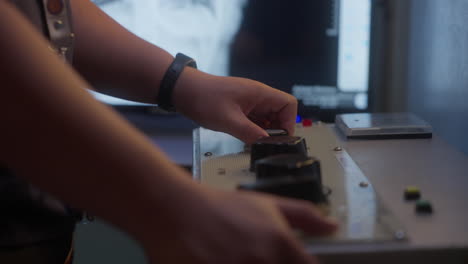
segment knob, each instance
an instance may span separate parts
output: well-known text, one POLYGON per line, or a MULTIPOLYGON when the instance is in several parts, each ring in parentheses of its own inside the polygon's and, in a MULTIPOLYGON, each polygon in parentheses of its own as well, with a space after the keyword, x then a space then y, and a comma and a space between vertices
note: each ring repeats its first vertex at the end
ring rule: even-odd
POLYGON ((280 154, 278 155, 270 156, 256 161, 256 176, 258 180, 289 176, 299 177, 306 176, 317 178, 317 181, 321 183, 321 179, 320 162, 316 159, 306 156, 302 154, 280 154))
POLYGON ((281 154, 261 159, 256 162, 256 169, 257 181, 252 184, 242 184, 237 187, 240 189, 258 191, 293 198, 307 200, 316 203, 323 203, 327 201, 322 184, 321 175, 320 162, 316 159, 300 154, 281 154))
POLYGON ((298 154, 307 155, 307 150, 305 141, 303 138, 294 136, 273 136, 260 139, 252 144, 251 151, 250 170, 253 171, 255 170, 255 162, 260 159, 270 156, 281 154, 298 154))

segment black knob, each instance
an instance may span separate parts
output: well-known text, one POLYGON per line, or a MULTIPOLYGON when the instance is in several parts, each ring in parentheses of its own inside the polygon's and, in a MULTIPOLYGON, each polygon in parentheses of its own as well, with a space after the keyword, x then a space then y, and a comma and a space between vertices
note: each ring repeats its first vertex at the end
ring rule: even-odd
POLYGON ((307 149, 306 144, 304 139, 300 137, 290 136, 273 136, 260 139, 252 144, 251 151, 250 170, 253 171, 255 170, 255 162, 260 159, 270 156, 281 154, 298 154, 307 155, 307 149))
POLYGON ((305 176, 314 177, 321 185, 321 175, 320 162, 316 159, 306 156, 302 154, 280 154, 278 155, 270 156, 256 161, 256 168, 255 172, 258 180, 289 176, 300 177, 305 176))
POLYGON ((269 157, 256 161, 256 167, 257 181, 252 184, 243 184, 239 185, 239 189, 258 191, 293 198, 307 200, 316 203, 323 203, 327 201, 326 195, 324 193, 324 188, 322 184, 321 175, 320 163, 317 159, 298 154, 283 154, 269 157))

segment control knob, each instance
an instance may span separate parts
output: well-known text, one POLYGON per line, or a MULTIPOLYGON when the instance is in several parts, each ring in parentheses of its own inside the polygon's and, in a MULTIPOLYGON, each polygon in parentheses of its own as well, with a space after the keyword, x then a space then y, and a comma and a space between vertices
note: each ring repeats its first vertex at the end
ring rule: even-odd
POLYGON ((307 200, 316 203, 323 203, 327 202, 327 198, 324 192, 324 188, 322 184, 321 175, 320 163, 317 159, 301 154, 279 154, 261 159, 256 162, 256 172, 257 180, 255 183, 239 185, 239 189, 258 191, 293 198, 307 200))
POLYGON ((307 155, 307 149, 306 144, 304 138, 300 137, 292 136, 273 136, 269 137, 261 138, 251 145, 250 170, 255 172, 255 162, 260 159, 270 156, 281 154, 301 154, 305 156, 307 155))

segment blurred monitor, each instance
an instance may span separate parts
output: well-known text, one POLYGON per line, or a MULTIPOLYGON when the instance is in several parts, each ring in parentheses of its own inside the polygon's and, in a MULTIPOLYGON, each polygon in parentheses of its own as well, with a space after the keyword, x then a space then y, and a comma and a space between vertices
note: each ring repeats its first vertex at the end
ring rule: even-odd
POLYGON ((292 94, 301 101, 300 113, 307 115, 329 112, 366 110, 368 106, 371 18, 371 0, 298 0, 292 1, 270 0, 255 0, 248 3, 245 9, 242 25, 232 46, 231 66, 230 71, 232 75, 252 78, 292 94))
MULTIPOLYGON (((167 50, 174 55, 178 52, 182 52, 196 59, 201 70, 218 75, 230 75, 251 78, 292 94, 300 100, 300 113, 306 115, 328 112, 333 113, 347 111, 363 111, 368 109, 369 73, 371 42, 371 10, 374 0, 298 0, 292 1, 274 0, 94 0, 101 8, 125 27, 139 36, 167 50)), ((132 105, 132 102, 123 101, 98 95, 101 100, 112 105, 132 105)))

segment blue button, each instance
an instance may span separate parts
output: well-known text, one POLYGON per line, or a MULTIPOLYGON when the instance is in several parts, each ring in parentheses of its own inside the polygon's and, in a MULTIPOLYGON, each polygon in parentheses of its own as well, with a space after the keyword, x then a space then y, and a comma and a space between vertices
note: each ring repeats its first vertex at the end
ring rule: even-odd
POLYGON ((296 119, 296 123, 301 123, 302 121, 302 117, 298 115, 297 115, 296 119))

